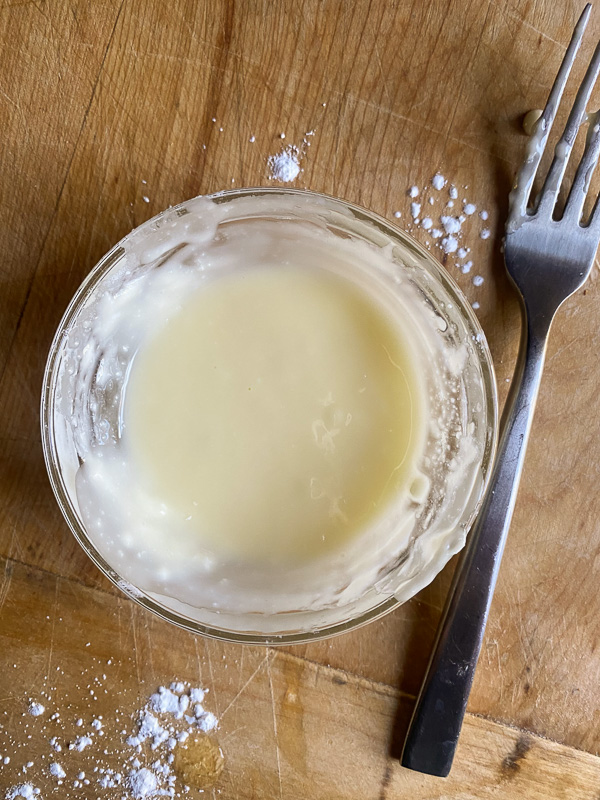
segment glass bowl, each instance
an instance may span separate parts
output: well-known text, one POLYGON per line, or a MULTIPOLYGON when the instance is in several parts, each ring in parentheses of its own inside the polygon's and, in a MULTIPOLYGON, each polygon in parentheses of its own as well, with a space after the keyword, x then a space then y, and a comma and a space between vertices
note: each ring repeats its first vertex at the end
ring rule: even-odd
MULTIPOLYGON (((110 580, 142 606, 184 629, 224 640, 249 643, 284 644, 304 642, 342 633, 386 614, 427 585, 461 547, 481 503, 491 471, 497 438, 497 397, 492 361, 483 332, 466 298, 449 275, 419 243, 381 217, 344 201, 308 191, 258 188, 222 192, 208 197, 225 215, 218 234, 227 236, 227 224, 242 220, 291 220, 301 226, 314 226, 357 247, 371 247, 384 256, 373 276, 392 296, 400 283, 407 282, 426 316, 447 363, 441 365, 452 399, 455 431, 444 446, 447 450, 425 489, 424 507, 408 544, 399 551, 392 549, 371 583, 357 596, 315 606, 293 608, 267 614, 248 609, 233 611, 216 603, 198 607, 133 584, 104 546, 102 554, 86 527, 76 491, 76 474, 85 457, 77 427, 78 412, 113 404, 120 387, 111 389, 111 398, 94 395, 94 374, 84 389, 73 390, 73 374, 82 369, 88 318, 107 287, 123 288, 135 273, 127 254, 168 238, 168 227, 195 210, 200 199, 192 200, 165 211, 132 231, 104 256, 80 286, 65 313, 52 343, 45 372, 41 408, 42 440, 46 464, 53 491, 69 527, 86 553, 110 580), (461 445, 467 439, 474 444, 473 454, 462 471, 453 472, 461 445)), ((158 269, 163 261, 159 259, 143 269, 158 269)))

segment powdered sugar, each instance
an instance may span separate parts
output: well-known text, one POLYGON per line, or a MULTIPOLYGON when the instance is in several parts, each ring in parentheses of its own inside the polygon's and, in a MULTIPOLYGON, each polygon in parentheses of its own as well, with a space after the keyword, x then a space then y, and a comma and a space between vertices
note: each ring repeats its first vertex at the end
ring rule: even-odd
POLYGON ((158 780, 155 774, 146 768, 143 768, 130 772, 128 779, 128 785, 132 795, 137 800, 141 800, 144 798, 155 796, 158 788, 158 780))
POLYGON ((5 796, 6 800, 16 800, 23 797, 25 800, 29 800, 40 797, 40 789, 36 788, 30 783, 24 783, 13 787, 8 790, 5 796))
POLYGON ((60 779, 65 778, 66 774, 63 768, 60 764, 55 762, 50 765, 50 774, 54 777, 60 779))
MULTIPOLYGON (((30 751, 33 734, 43 735, 47 730, 46 753, 38 741, 34 750, 39 753, 39 761, 27 760, 16 772, 36 771, 39 780, 25 783, 16 782, 8 789, 0 786, 0 798, 8 800, 34 800, 58 792, 61 797, 72 797, 70 790, 90 790, 76 796, 96 800, 102 790, 118 789, 117 800, 142 800, 161 797, 182 798, 190 790, 181 784, 173 768, 177 748, 187 748, 191 734, 211 734, 218 726, 217 716, 204 706, 207 690, 175 679, 167 686, 162 686, 149 696, 145 705, 135 714, 133 728, 122 720, 123 711, 117 709, 114 716, 77 715, 70 712, 70 706, 52 707, 52 690, 40 692, 49 710, 45 718, 39 713, 33 722, 23 723, 26 734, 22 743, 15 746, 30 751), (102 736, 109 735, 112 746, 110 750, 102 746, 102 736), (57 733, 57 724, 65 731, 64 737, 57 733), (122 744, 115 749, 115 741, 120 735, 122 744), (61 761, 55 758, 60 751, 61 761)), ((86 688, 95 687, 94 698, 81 686, 89 706, 101 688, 107 674, 102 671, 102 677, 94 678, 86 688)), ((0 773, 12 762, 9 756, 0 756, 0 773)), ((84 709, 81 695, 74 706, 81 713, 84 709)), ((25 707, 29 713, 33 701, 29 700, 25 707)))
POLYGON ((268 158, 268 164, 270 172, 269 177, 273 180, 286 183, 294 181, 300 173, 299 153, 299 149, 293 145, 285 148, 279 153, 268 158))
POLYGON ((447 254, 454 253, 458 247, 458 243, 457 239, 453 236, 447 236, 442 239, 441 245, 442 244, 443 251, 447 254))
POLYGON ((45 711, 45 706, 38 702, 31 701, 27 711, 34 717, 41 716, 45 711))
POLYGON ((81 752, 87 747, 92 744, 92 739, 88 736, 80 736, 75 739, 75 741, 69 745, 69 750, 75 750, 81 752))
MULTIPOLYGON (((269 156, 267 160, 269 171, 269 179, 284 183, 291 183, 296 179, 302 170, 300 165, 311 143, 309 138, 315 135, 315 130, 311 129, 305 133, 300 145, 288 145, 276 154, 269 156)), ((285 139, 285 132, 278 135, 280 139, 285 139)))
MULTIPOLYGON (((442 251, 444 263, 450 258, 463 275, 469 273, 473 267, 473 261, 469 256, 471 249, 464 241, 464 235, 472 236, 475 227, 475 235, 484 240, 491 238, 491 230, 487 227, 479 228, 479 220, 487 221, 489 217, 488 210, 482 209, 478 212, 478 205, 466 197, 461 198, 462 213, 451 213, 459 196, 459 185, 451 182, 441 172, 437 172, 422 189, 416 184, 410 185, 405 192, 410 201, 409 205, 410 219, 407 227, 410 232, 422 231, 427 237, 424 242, 425 247, 436 246, 442 251), (428 209, 429 213, 423 214, 424 207, 428 209), (439 216, 433 213, 439 209, 439 216)), ((483 281, 471 281, 472 286, 480 287, 483 281)), ((402 213, 397 210, 394 214, 396 218, 402 218, 402 213)))

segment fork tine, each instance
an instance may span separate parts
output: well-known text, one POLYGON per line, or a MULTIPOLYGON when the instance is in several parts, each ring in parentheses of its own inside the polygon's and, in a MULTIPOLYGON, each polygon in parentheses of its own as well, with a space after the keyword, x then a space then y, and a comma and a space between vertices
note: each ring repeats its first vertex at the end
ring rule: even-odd
POLYGON ((510 211, 508 221, 508 229, 526 215, 528 202, 534 181, 563 93, 588 22, 592 4, 588 3, 585 7, 576 25, 570 42, 549 96, 542 116, 538 122, 536 130, 530 141, 529 150, 518 174, 515 187, 511 193, 510 202, 510 211))
POLYGON ((567 202, 563 218, 574 224, 579 224, 580 222, 591 179, 598 162, 600 151, 600 112, 596 112, 591 116, 585 150, 579 164, 567 202))
POLYGON ((586 109, 590 96, 600 72, 600 42, 596 48, 578 92, 572 108, 563 134, 556 147, 553 161, 542 190, 538 211, 541 216, 551 217, 559 192, 561 184, 574 142, 580 127, 585 117, 586 109))

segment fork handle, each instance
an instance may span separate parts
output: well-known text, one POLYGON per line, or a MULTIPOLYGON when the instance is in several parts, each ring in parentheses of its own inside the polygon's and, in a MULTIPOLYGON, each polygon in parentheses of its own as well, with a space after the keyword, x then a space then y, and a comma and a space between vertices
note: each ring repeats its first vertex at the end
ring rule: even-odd
POLYGON ((451 767, 465 712, 506 539, 514 508, 543 367, 549 322, 533 329, 525 322, 513 382, 503 417, 502 433, 495 467, 482 507, 457 567, 438 629, 432 654, 410 724, 401 759, 402 765, 416 771, 443 777, 447 776, 451 767))

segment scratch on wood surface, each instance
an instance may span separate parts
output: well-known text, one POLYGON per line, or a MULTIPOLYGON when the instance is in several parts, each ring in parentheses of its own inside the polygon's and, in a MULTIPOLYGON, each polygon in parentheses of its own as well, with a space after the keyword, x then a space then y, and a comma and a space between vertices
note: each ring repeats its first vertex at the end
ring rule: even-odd
MULTIPOLYGON (((214 688, 215 684, 212 662, 210 651, 211 641, 207 639, 204 644, 208 663, 211 685, 214 698, 216 713, 218 717, 220 717, 218 695, 214 688)), ((197 649, 197 639, 195 639, 195 644, 197 649)))
POLYGON ((504 18, 506 19, 507 14, 520 24, 560 47, 565 52, 567 45, 560 42, 551 37, 550 35, 539 29, 525 19, 509 7, 504 6, 492 0, 491 0, 491 4, 498 9, 504 18))
POLYGON ((6 600, 11 582, 12 582, 13 569, 11 561, 8 559, 6 559, 5 564, 2 585, 0 589, 0 610, 1 610, 6 600))
POLYGON ((138 685, 142 684, 141 683, 141 677, 139 668, 138 655, 138 648, 136 630, 135 617, 136 605, 133 603, 130 604, 131 616, 131 622, 133 641, 134 645, 133 650, 134 660, 138 685))
POLYGON ((375 40, 374 45, 374 52, 378 66, 381 78, 384 91, 386 95, 388 101, 391 106, 392 100, 388 88, 377 43, 375 40))
POLYGON ((151 673, 152 679, 154 682, 156 679, 156 673, 154 667, 152 656, 152 649, 153 649, 151 633, 150 632, 150 625, 152 625, 153 619, 151 618, 149 623, 147 622, 145 626, 145 630, 147 642, 147 657, 151 673))
POLYGON ((227 706, 218 717, 222 720, 226 713, 231 708, 241 695, 252 682, 268 661, 268 654, 267 654, 252 673, 227 706))
POLYGON ((466 67, 463 72, 457 89, 455 95, 456 99, 450 122, 448 126, 444 141, 445 146, 447 144, 451 136, 455 118, 461 104, 463 87, 468 76, 471 76, 471 71, 483 39, 486 29, 492 5, 492 0, 488 0, 488 4, 481 29, 475 46, 472 51, 466 67))
POLYGON ((276 712, 271 667, 271 659, 276 658, 276 654, 273 650, 268 650, 267 655, 267 662, 266 662, 270 693, 273 719, 273 728, 275 740, 277 766, 279 787, 279 797, 283 798, 282 787, 281 766, 279 742, 278 741, 278 734, 276 712))
POLYGON ((50 676, 50 670, 52 661, 54 641, 55 625, 58 606, 58 599, 59 581, 62 579, 57 576, 55 582, 55 589, 53 605, 51 615, 51 627, 49 649, 47 666, 46 671, 46 675, 50 676))

